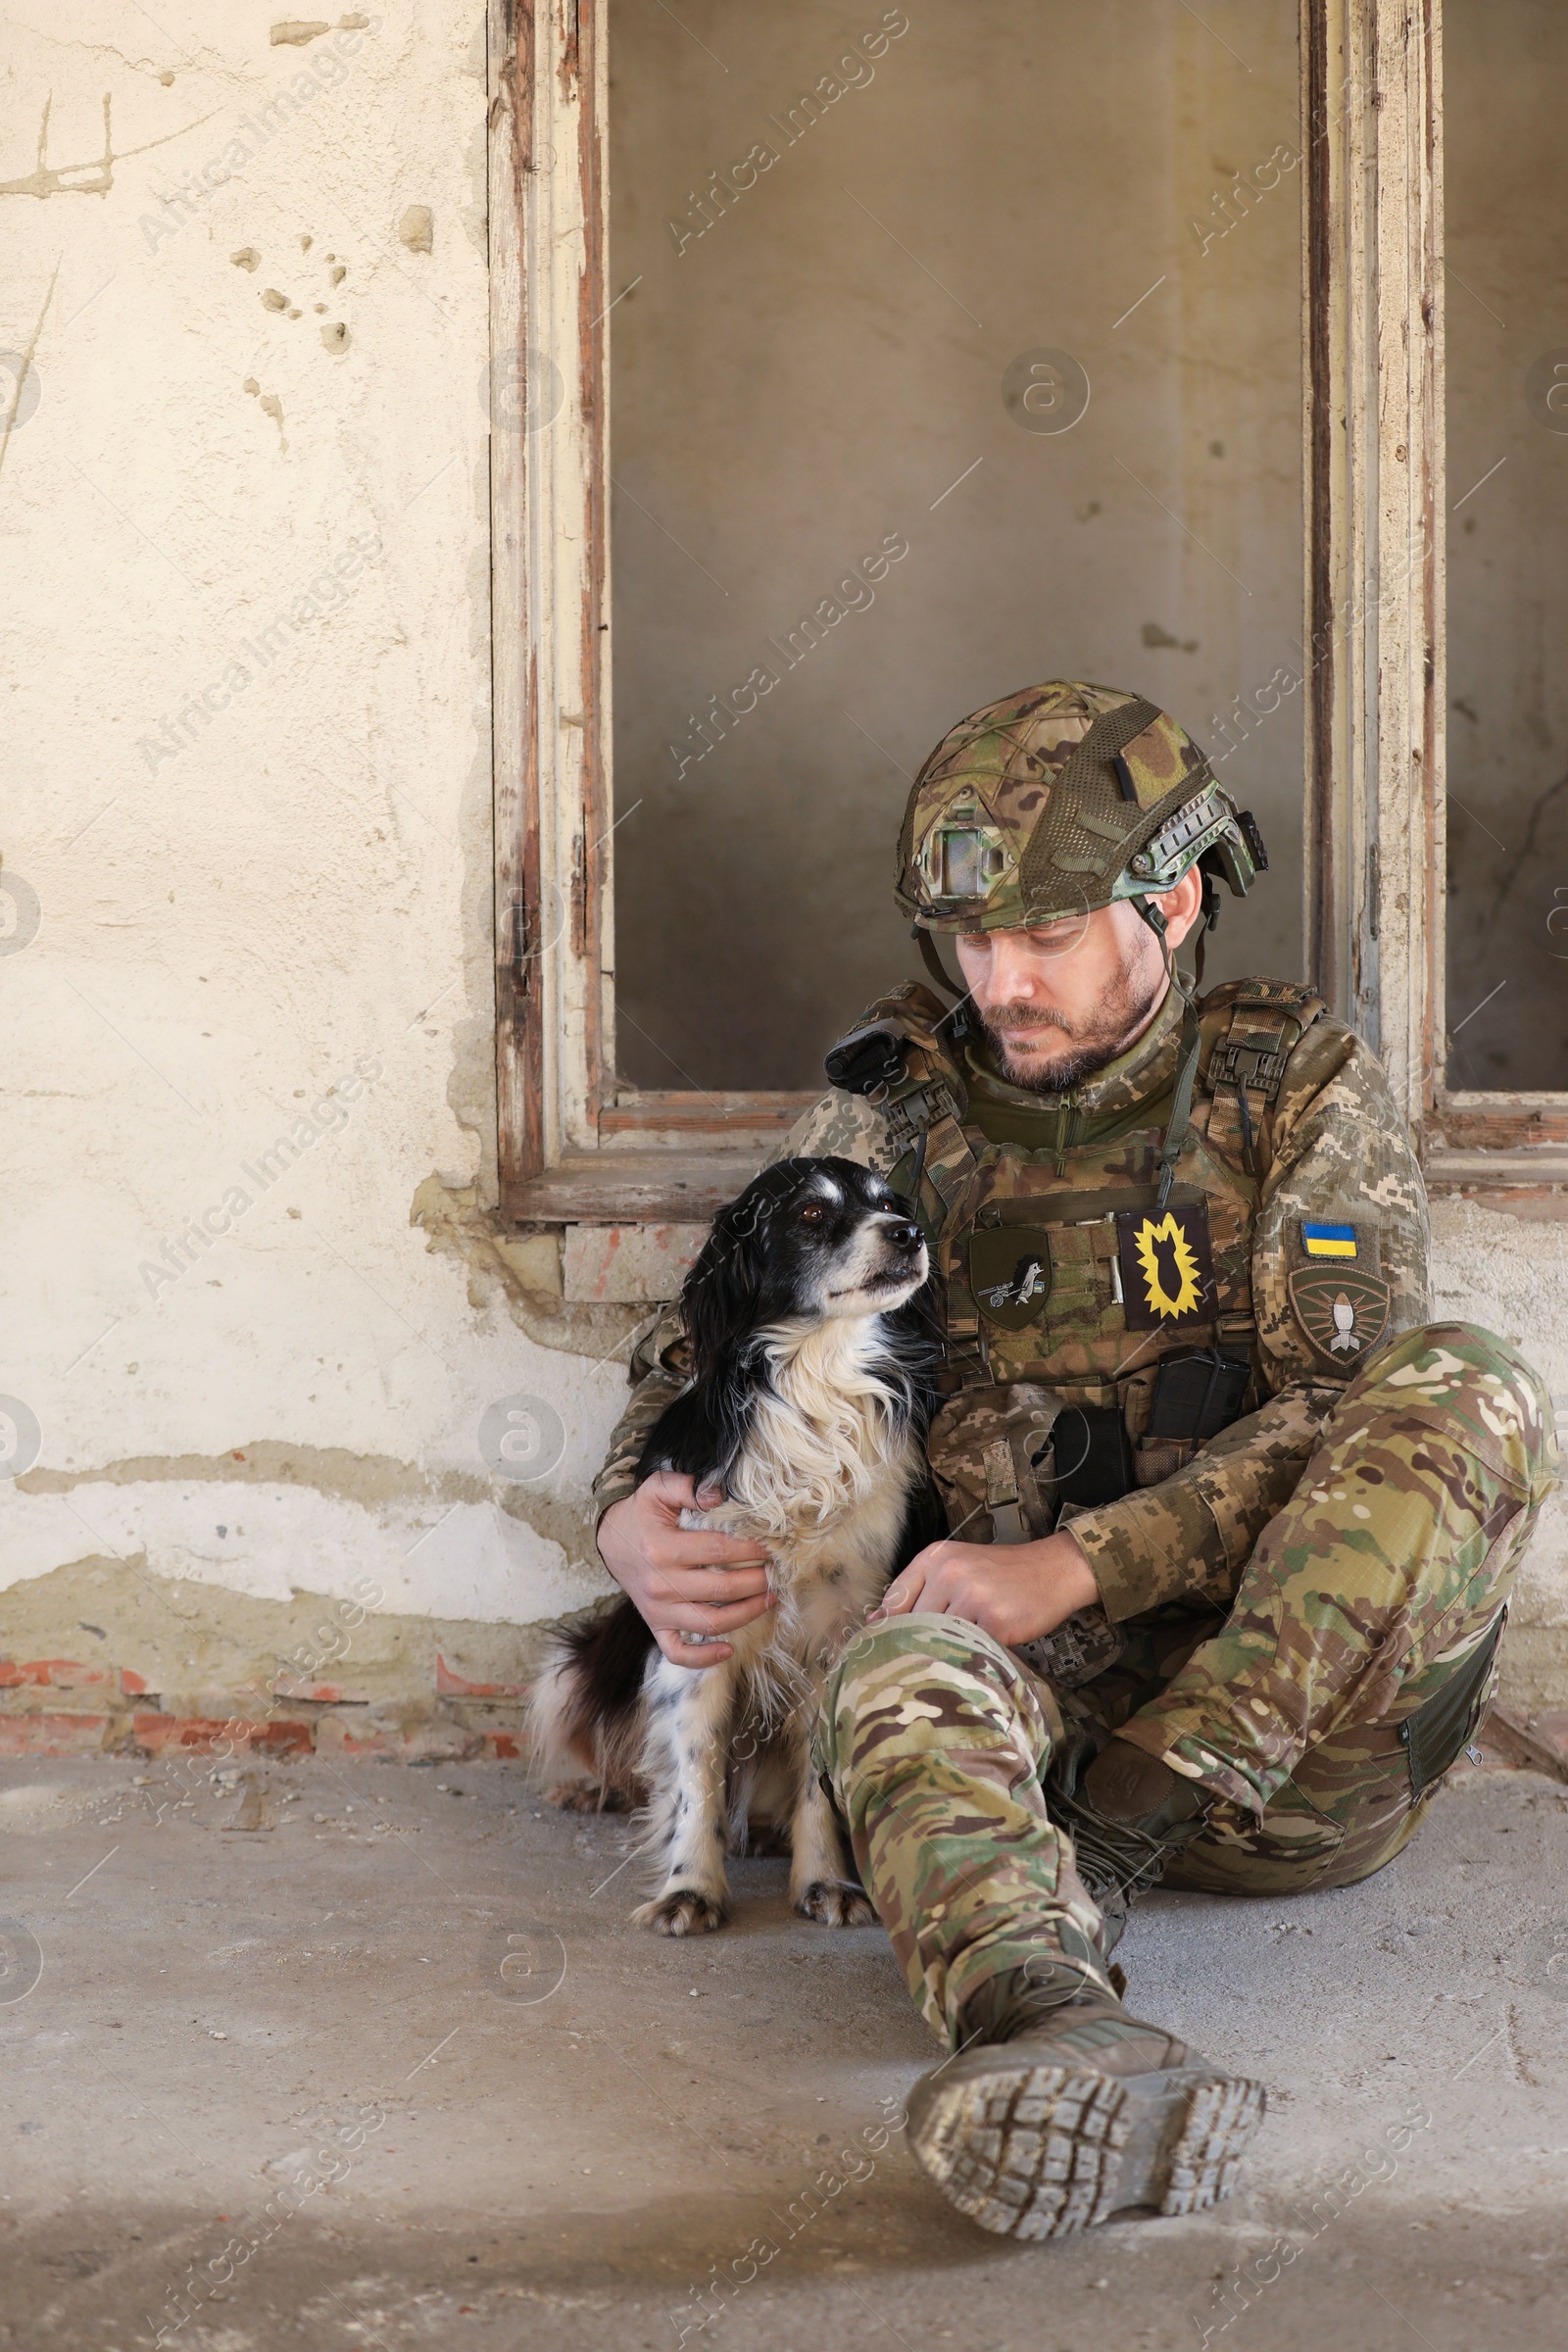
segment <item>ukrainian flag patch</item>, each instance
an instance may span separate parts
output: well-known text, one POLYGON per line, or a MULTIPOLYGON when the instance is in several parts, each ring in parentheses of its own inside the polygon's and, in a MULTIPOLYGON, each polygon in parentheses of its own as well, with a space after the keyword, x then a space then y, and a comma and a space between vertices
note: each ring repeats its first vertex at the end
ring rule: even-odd
POLYGON ((1354 1225, 1302 1220, 1300 1230, 1304 1252, 1308 1258, 1355 1259, 1358 1254, 1356 1232, 1354 1225))

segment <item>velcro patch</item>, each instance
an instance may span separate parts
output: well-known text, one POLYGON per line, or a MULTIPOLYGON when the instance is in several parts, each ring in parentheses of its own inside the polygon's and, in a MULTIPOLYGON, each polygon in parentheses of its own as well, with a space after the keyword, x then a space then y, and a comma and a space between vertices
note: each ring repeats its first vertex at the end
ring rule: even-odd
POLYGON ((1343 1261, 1337 1264, 1303 1266, 1289 1274, 1289 1293, 1297 1321, 1317 1354, 1338 1369, 1353 1368, 1376 1347, 1388 1328, 1392 1298, 1390 1284, 1382 1278, 1343 1261))
POLYGON ((982 1316, 999 1330, 1021 1331, 1039 1318, 1052 1287, 1050 1234, 1041 1227, 977 1228, 968 1239, 968 1264, 970 1288, 982 1316))
POLYGON ((1214 1291, 1207 1205, 1172 1205, 1159 1216, 1151 1210, 1119 1212, 1116 1219, 1127 1326, 1131 1330, 1172 1329, 1214 1320, 1214 1291))
POLYGON ((1356 1229, 1352 1224, 1308 1221, 1303 1219, 1300 1224, 1300 1235, 1304 1254, 1311 1259, 1330 1258, 1353 1261, 1359 1255, 1356 1229))

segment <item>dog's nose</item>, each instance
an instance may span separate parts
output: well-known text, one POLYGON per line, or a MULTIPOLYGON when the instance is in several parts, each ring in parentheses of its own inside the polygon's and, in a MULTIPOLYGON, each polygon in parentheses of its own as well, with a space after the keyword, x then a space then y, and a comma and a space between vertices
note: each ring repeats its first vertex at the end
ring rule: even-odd
POLYGON ((910 1220, 895 1220, 885 1229, 888 1241, 895 1248, 908 1254, 914 1254, 922 1245, 923 1239, 919 1225, 910 1220))

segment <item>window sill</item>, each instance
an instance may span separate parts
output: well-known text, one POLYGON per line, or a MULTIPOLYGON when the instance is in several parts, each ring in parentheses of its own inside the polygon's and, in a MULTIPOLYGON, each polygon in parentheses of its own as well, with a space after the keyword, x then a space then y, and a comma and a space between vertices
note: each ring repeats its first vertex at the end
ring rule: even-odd
POLYGON ((697 1091, 629 1090, 605 1105, 599 1115, 599 1135, 612 1146, 620 1136, 651 1143, 667 1135, 690 1146, 705 1138, 717 1150, 735 1149, 735 1143, 718 1140, 744 1135, 749 1142, 753 1131, 767 1138, 785 1132, 821 1098, 821 1089, 808 1091, 725 1092, 718 1095, 697 1091))
POLYGON ((1431 1147, 1424 1156, 1423 1167, 1429 1191, 1434 1197, 1463 1196, 1481 1203, 1536 1220, 1568 1222, 1568 1144, 1541 1144, 1494 1150, 1448 1146, 1431 1147))
POLYGON ((1436 1195, 1462 1195, 1526 1218, 1544 1221, 1568 1220, 1568 1096, 1561 1094, 1457 1090, 1438 1094, 1422 1162, 1430 1191, 1436 1195))
POLYGON ((717 1151, 615 1151, 567 1158, 550 1170, 503 1188, 503 1214, 513 1221, 534 1223, 661 1225, 706 1223, 752 1179, 762 1162, 768 1146, 749 1137, 746 1148, 717 1151))
POLYGON ((820 1092, 648 1092, 624 1094, 598 1111, 599 1151, 570 1153, 556 1166, 502 1186, 502 1213, 517 1222, 630 1225, 705 1224, 745 1187, 802 1114, 820 1099, 820 1092))
POLYGON ((1432 1117, 1431 1130, 1435 1152, 1480 1152, 1484 1155, 1522 1154, 1528 1161, 1541 1148, 1568 1148, 1568 1097, 1561 1093, 1474 1092, 1440 1093, 1432 1117))

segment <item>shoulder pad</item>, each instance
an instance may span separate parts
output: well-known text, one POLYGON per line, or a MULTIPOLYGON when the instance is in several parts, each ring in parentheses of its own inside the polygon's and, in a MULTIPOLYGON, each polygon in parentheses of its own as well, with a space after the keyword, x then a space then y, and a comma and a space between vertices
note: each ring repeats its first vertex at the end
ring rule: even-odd
POLYGON ((908 1041, 895 1029, 875 1022, 848 1031, 826 1054, 824 1067, 831 1085, 855 1096, 867 1096, 880 1087, 897 1084, 906 1073, 908 1041))
POLYGON ((918 982, 906 982, 872 1004, 827 1053, 824 1068, 831 1084, 845 1092, 864 1097, 881 1088, 896 1089, 910 1083, 923 1084, 937 1074, 956 1079, 958 1075, 943 1025, 947 1016, 934 994, 918 982))
POLYGON ((1276 1099, 1290 1055, 1307 1030, 1327 1010, 1322 999, 1306 984, 1256 978, 1219 984, 1202 999, 1199 1007, 1202 1056, 1199 1081, 1210 1095, 1223 1085, 1259 1089, 1270 1103, 1276 1099))
POLYGON ((1305 983, 1256 977, 1218 984, 1200 1000, 1198 1010, 1203 1020, 1240 1005, 1275 1008, 1298 1023, 1303 1032, 1326 1008, 1324 1001, 1305 983))

